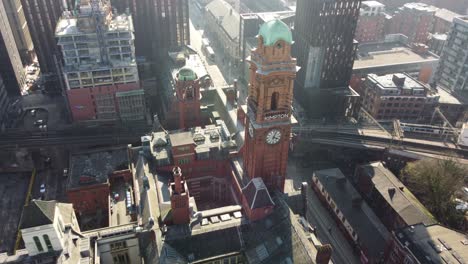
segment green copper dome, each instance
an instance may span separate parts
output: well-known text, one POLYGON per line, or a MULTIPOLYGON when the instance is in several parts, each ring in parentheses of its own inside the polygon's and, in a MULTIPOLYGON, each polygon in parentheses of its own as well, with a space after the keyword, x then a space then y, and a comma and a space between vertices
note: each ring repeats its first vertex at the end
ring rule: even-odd
POLYGON ((282 40, 291 45, 293 41, 292 37, 292 33, 289 27, 282 21, 278 19, 274 19, 263 24, 260 28, 259 35, 263 36, 263 41, 264 45, 269 46, 274 45, 278 40, 282 40))
POLYGON ((184 67, 180 69, 178 73, 178 80, 181 81, 193 81, 197 79, 197 76, 195 72, 191 69, 187 67, 184 67))

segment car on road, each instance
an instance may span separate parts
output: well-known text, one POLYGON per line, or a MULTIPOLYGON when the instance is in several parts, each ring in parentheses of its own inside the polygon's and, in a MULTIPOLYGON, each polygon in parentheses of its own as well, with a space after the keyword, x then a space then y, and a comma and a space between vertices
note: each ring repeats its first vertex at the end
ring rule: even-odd
POLYGON ((38 121, 37 119, 34 123, 35 126, 39 126, 44 124, 46 122, 44 120, 40 119, 38 121))
POLYGON ((65 179, 68 175, 68 168, 64 168, 63 171, 63 177, 65 177, 65 179))
POLYGON ((33 117, 36 116, 36 110, 34 109, 30 111, 32 117, 33 115, 33 117))
POLYGON ((45 194, 46 190, 45 184, 41 184, 40 187, 40 192, 42 195, 45 194))

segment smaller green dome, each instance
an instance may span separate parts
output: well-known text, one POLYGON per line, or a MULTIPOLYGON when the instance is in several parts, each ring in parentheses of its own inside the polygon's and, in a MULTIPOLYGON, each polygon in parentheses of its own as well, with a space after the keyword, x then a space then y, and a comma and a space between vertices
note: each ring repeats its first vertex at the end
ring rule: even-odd
POLYGON ((259 35, 263 36, 263 41, 264 45, 269 46, 273 45, 279 40, 283 40, 289 44, 293 44, 292 33, 289 27, 284 22, 279 19, 274 19, 263 24, 260 28, 259 35))
POLYGON ((197 76, 195 72, 191 69, 187 67, 184 67, 180 69, 178 73, 178 80, 181 81, 193 81, 197 79, 197 76))

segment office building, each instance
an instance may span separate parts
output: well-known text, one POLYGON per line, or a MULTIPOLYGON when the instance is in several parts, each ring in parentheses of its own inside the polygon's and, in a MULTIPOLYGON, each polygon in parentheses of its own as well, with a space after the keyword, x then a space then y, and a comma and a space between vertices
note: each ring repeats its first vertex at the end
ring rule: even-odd
POLYGON ((0 5, 0 75, 3 79, 4 84, 8 94, 13 96, 21 94, 21 90, 25 84, 25 73, 21 59, 7 15, 6 2, 1 0, 0 5))
MULTIPOLYGON (((120 113, 125 109, 131 110, 131 107, 118 108, 119 104, 135 103, 135 109, 144 109, 144 97, 142 93, 125 93, 131 91, 140 90, 138 73, 135 56, 132 16, 123 15, 117 16, 112 15, 110 5, 104 1, 97 1, 98 5, 95 10, 90 3, 81 2, 79 9, 74 12, 66 11, 58 23, 56 34, 63 58, 63 77, 65 81, 68 100, 74 121, 94 119, 107 120, 119 119, 119 113, 128 116, 135 116, 135 113, 120 113), (124 100, 124 96, 139 97, 138 99, 124 100)), ((140 117, 133 120, 142 120, 145 116, 145 112, 141 112, 140 117)))
POLYGON ((359 43, 374 42, 383 40, 384 36, 384 29, 386 20, 385 7, 386 6, 376 1, 363 1, 361 4, 359 19, 358 19, 356 31, 355 38, 359 43))
POLYGON ((438 102, 439 96, 421 83, 405 74, 397 73, 380 76, 373 74, 369 74, 364 82, 363 88, 361 93, 362 101, 362 107, 377 120, 383 120, 390 121, 394 119, 399 119, 405 121, 421 121, 420 119, 424 117, 424 111, 427 105, 434 105, 438 102))
POLYGON ((64 1, 52 0, 21 0, 21 2, 32 39, 39 64, 42 73, 59 74, 58 64, 60 61, 59 53, 55 38, 55 31, 57 23, 64 9, 64 1))
POLYGON ((468 17, 458 17, 454 18, 452 27, 446 42, 441 56, 439 65, 436 73, 435 80, 437 84, 451 90, 457 91, 464 90, 462 91, 468 90, 468 51, 467 47, 468 43, 468 17))
POLYGON ((144 56, 148 59, 154 59, 166 56, 168 51, 172 51, 179 47, 190 44, 189 15, 189 9, 188 0, 174 0, 170 1, 164 0, 139 0, 137 1, 131 1, 127 3, 134 20, 136 41, 135 42, 137 56, 144 56))
POLYGON ((444 8, 439 8, 435 13, 435 17, 432 30, 431 29, 431 33, 435 33, 446 34, 450 31, 454 18, 457 17, 462 16, 459 14, 451 11, 444 8))
POLYGON ((27 23, 22 5, 20 0, 4 0, 4 4, 13 35, 19 52, 24 65, 29 64, 32 62, 35 56, 34 47, 29 30, 29 27, 27 23))
POLYGON ((299 70, 296 81, 297 85, 295 92, 300 103, 307 111, 309 115, 320 117, 338 118, 346 113, 347 101, 356 94, 348 86, 357 49, 357 43, 354 38, 360 7, 360 1, 356 0, 330 1, 320 0, 297 0, 295 27, 295 41, 293 53, 298 61, 299 70))

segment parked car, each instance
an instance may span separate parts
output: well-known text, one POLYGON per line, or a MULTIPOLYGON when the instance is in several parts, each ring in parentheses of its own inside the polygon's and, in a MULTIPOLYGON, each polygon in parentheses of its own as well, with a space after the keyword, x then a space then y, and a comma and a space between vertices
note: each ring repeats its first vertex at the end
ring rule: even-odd
POLYGON ((41 184, 40 187, 40 192, 41 194, 45 194, 46 190, 45 184, 41 184))
POLYGON ((45 123, 44 120, 40 119, 38 121, 37 119, 34 123, 35 126, 39 126, 44 124, 45 123))
POLYGON ((63 177, 67 177, 68 175, 68 168, 64 168, 63 173, 63 177))

